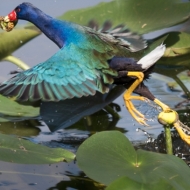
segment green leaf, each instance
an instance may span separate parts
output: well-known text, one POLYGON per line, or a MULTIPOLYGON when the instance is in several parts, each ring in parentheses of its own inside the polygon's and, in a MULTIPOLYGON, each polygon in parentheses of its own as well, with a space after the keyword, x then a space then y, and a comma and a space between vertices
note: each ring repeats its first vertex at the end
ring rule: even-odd
POLYGON ((185 21, 189 18, 190 14, 190 2, 182 3, 182 0, 161 0, 157 1, 149 0, 116 0, 114 1, 101 3, 96 6, 78 10, 73 10, 66 13, 59 18, 66 20, 73 21, 80 24, 87 25, 90 20, 94 20, 98 22, 98 24, 103 24, 106 20, 110 20, 115 26, 122 23, 129 27, 132 31, 136 31, 140 34, 142 34, 156 30, 175 25, 185 21))
POLYGON ((126 177, 139 183, 148 184, 158 183, 161 179, 165 179, 171 186, 177 189, 187 189, 190 187, 190 183, 189 179, 190 173, 189 167, 184 163, 184 161, 172 155, 167 155, 150 152, 142 150, 135 150, 130 142, 122 133, 115 131, 111 131, 107 132, 100 132, 92 136, 83 143, 79 148, 76 155, 78 165, 85 173, 89 177, 97 181, 107 185, 111 184, 112 182, 120 177, 126 177))
POLYGON ((145 184, 137 182, 129 178, 125 177, 120 177, 122 178, 119 178, 109 185, 110 186, 105 189, 108 190, 139 190, 158 190, 162 189, 167 190, 175 190, 175 188, 171 185, 164 179, 158 180, 160 181, 156 183, 149 185, 151 184, 145 184))
POLYGON ((0 96, 0 115, 11 116, 22 118, 28 118, 35 117, 39 115, 39 109, 40 108, 27 105, 22 105, 12 100, 1 95, 0 96))
MULTIPOLYGON (((189 62, 190 58, 190 54, 185 54, 187 55, 172 57, 164 57, 159 60, 158 61, 156 64, 159 65, 175 67, 176 66, 185 66, 184 68, 186 67, 187 70, 187 68, 190 69, 190 65, 189 62)), ((186 69, 182 69, 184 70, 186 69)))
POLYGON ((0 60, 6 57, 16 50, 17 49, 32 39, 40 34, 40 31, 36 29, 23 28, 21 29, 14 29, 13 31, 9 32, 1 32, 0 35, 0 60))
POLYGON ((61 148, 51 148, 37 144, 35 144, 29 141, 18 138, 13 137, 6 135, 0 134, 0 160, 3 161, 16 163, 27 164, 47 164, 59 162, 66 161, 68 162, 74 160, 75 156, 72 152, 65 150, 61 148))
POLYGON ((185 55, 190 53, 190 34, 187 33, 173 32, 171 33, 170 33, 165 41, 167 48, 164 54, 164 57, 173 57, 185 55))

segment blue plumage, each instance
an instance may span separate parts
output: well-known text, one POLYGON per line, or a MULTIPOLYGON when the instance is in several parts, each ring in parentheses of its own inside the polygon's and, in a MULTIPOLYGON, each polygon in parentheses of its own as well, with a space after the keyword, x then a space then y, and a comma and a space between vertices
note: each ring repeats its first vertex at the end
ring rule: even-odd
POLYGON ((158 104, 165 112, 171 109, 155 97, 143 83, 144 79, 148 78, 157 60, 161 58, 166 48, 163 43, 147 55, 138 61, 128 57, 133 52, 139 51, 147 47, 146 42, 138 35, 130 32, 125 27, 121 25, 111 29, 108 23, 105 24, 102 30, 98 31, 90 28, 65 21, 61 21, 53 18, 47 15, 40 10, 29 3, 22 3, 6 17, 4 19, 11 27, 5 28, 9 32, 12 28, 12 26, 16 24, 18 19, 28 20, 34 24, 50 39, 61 49, 46 61, 37 65, 30 69, 17 74, 10 79, 0 84, 0 93, 6 96, 14 97, 18 101, 42 101, 40 113, 43 119, 47 122, 48 117, 52 116, 50 105, 55 109, 63 107, 60 115, 56 117, 57 122, 51 123, 52 129, 57 129, 61 126, 66 127, 80 119, 84 114, 92 113, 99 110, 119 96, 127 88, 123 96, 125 104, 132 116, 141 124, 146 125, 146 118, 132 104, 131 100, 139 100, 143 101, 147 98, 158 104), (118 92, 113 89, 117 89, 111 84, 121 85, 123 86, 117 86, 118 92), (132 96, 132 91, 142 96, 132 96), (48 110, 49 114, 43 114, 48 110), (73 122, 67 122, 72 118, 73 122), (70 110, 66 114, 65 110, 70 110), (63 118, 58 120, 57 117, 63 118), (112 93, 111 89, 115 92, 112 93))
POLYGON ((109 85, 114 82, 114 77, 118 77, 118 72, 110 67, 109 62, 111 60, 116 56, 125 56, 130 51, 137 51, 146 47, 146 43, 138 36, 129 35, 122 25, 109 32, 99 32, 89 28, 65 21, 61 21, 53 18, 47 15, 40 10, 29 3, 23 3, 17 7, 12 14, 16 14, 16 19, 28 20, 34 24, 49 38, 57 44, 61 48, 58 52, 46 61, 37 65, 29 70, 19 73, 7 81, 3 82, 0 86, 0 93, 6 96, 13 96, 20 101, 35 101, 39 100, 48 101, 58 101, 75 97, 79 97, 93 95, 98 91, 104 94, 109 91, 109 85), (133 44, 129 43, 132 39, 133 44))

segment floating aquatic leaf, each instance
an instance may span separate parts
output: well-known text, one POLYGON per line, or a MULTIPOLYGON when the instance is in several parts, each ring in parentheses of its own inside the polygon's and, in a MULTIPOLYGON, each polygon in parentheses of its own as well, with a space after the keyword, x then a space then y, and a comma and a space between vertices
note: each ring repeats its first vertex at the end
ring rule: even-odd
POLYGON ((29 141, 7 135, 0 134, 0 152, 1 152, 0 156, 0 160, 8 162, 18 163, 25 164, 47 164, 65 161, 72 161, 75 157, 75 155, 71 152, 67 150, 61 149, 63 148, 51 148, 37 144, 35 144, 29 141))
POLYGON ((167 48, 164 54, 164 57, 175 57, 185 55, 190 53, 190 34, 186 33, 174 32, 170 33, 164 43, 167 45, 167 48))
POLYGON ((0 96, 0 114, 2 115, 15 117, 19 117, 20 119, 24 119, 28 118, 35 117, 39 116, 39 109, 40 108, 27 105, 22 105, 12 100, 1 95, 0 96))
POLYGON ((92 19, 98 22, 98 24, 103 24, 106 20, 110 20, 115 26, 122 23, 129 27, 133 31, 135 31, 141 34, 147 33, 156 30, 175 25, 187 20, 190 14, 190 2, 186 2, 184 3, 180 0, 161 0, 157 1, 147 0, 116 0, 114 1, 101 3, 96 6, 78 10, 73 10, 66 13, 59 18, 63 19, 68 20, 85 25, 92 19))
POLYGON ((122 177, 116 180, 112 183, 109 186, 106 190, 139 190, 137 189, 144 190, 158 190, 162 189, 167 190, 177 190, 173 187, 171 186, 167 180, 161 178, 157 183, 147 184, 141 183, 131 179, 127 177, 122 177))
MULTIPOLYGON (((121 177, 126 177, 133 181, 147 185, 149 185, 157 183, 163 179, 169 183, 164 184, 168 187, 168 184, 175 189, 188 189, 190 185, 189 177, 190 173, 189 167, 185 164, 183 160, 172 155, 168 155, 145 151, 140 149, 136 151, 128 139, 122 133, 115 131, 100 132, 93 135, 82 144, 79 148, 76 155, 78 165, 85 173, 89 177, 93 179, 106 185, 112 184, 111 183, 121 177)), ((162 183, 158 186, 162 187, 162 183)))

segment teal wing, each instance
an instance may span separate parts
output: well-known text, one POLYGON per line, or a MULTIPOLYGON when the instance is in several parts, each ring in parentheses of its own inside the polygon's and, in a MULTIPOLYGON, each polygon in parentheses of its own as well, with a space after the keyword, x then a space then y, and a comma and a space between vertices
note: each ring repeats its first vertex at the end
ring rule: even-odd
POLYGON ((112 59, 116 55, 122 51, 135 51, 146 47, 146 45, 142 39, 135 39, 133 35, 131 35, 120 27, 117 28, 109 33, 103 33, 90 29, 90 28, 72 24, 69 24, 65 41, 64 47, 60 50, 48 60, 26 71, 19 73, 12 78, 4 82, 0 86, 0 93, 6 96, 13 97, 17 100, 24 101, 35 101, 39 100, 48 101, 56 101, 78 97, 93 95, 98 91, 102 93, 105 93, 109 91, 108 85, 113 83, 113 77, 118 75, 116 71, 109 67, 108 60, 112 59), (131 49, 130 48, 129 36, 132 36, 135 40, 136 45, 131 49))
POLYGON ((48 101, 57 101, 71 98, 76 97, 80 97, 84 96, 93 95, 98 91, 104 93, 108 91, 107 85, 112 83, 113 81, 112 77, 118 74, 109 67, 107 63, 107 58, 104 54, 92 49, 87 48, 83 48, 76 46, 71 43, 67 46, 61 49, 47 61, 37 65, 30 69, 23 72, 19 73, 10 79, 4 82, 0 86, 0 93, 6 96, 13 97, 17 100, 24 101, 35 101, 39 100, 48 101), (103 57, 99 56, 101 53, 103 57), (102 57, 99 59, 96 57, 102 57))

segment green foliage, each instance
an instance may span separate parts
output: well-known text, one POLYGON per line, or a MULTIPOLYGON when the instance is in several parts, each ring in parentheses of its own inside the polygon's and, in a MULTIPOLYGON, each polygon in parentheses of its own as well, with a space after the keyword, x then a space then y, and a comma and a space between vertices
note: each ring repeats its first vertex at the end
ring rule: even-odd
MULTIPOLYGON (((136 151, 132 145, 126 137, 122 133, 115 131, 111 131, 109 132, 101 132, 96 134, 92 136, 83 143, 79 148, 76 155, 78 165, 85 173, 89 177, 99 182, 104 184, 109 185, 114 181, 121 177, 127 178, 131 183, 133 185, 144 187, 157 184, 158 187, 163 187, 163 178, 165 182, 165 187, 170 186, 175 189, 188 189, 190 185, 189 177, 190 173, 189 167, 180 159, 172 155, 167 155, 144 151, 140 149, 136 151)), ((128 189, 132 189, 129 186, 128 189)))
POLYGON ((173 57, 185 55, 190 53, 190 34, 187 33, 173 32, 171 33, 170 33, 164 43, 167 45, 167 49, 164 54, 164 57, 173 57))
POLYGON ((157 1, 149 0, 117 0, 105 3, 101 3, 96 6, 83 9, 70 11, 61 16, 60 18, 66 20, 73 21, 80 24, 87 25, 90 20, 94 20, 101 24, 109 19, 115 26, 122 23, 129 27, 132 31, 136 31, 140 34, 143 34, 160 29, 178 24, 181 22, 185 21, 189 18, 190 14, 189 9, 190 11, 190 2, 182 3, 182 0, 161 0, 157 1))
POLYGON ((0 117, 6 118, 8 119, 10 117, 19 117, 21 119, 25 119, 38 116, 39 114, 39 109, 40 108, 27 105, 22 105, 12 100, 1 95, 0 96, 0 117))
POLYGON ((0 60, 6 57, 16 50, 17 49, 32 39, 40 34, 40 31, 36 29, 23 28, 21 29, 14 29, 13 31, 9 32, 1 32, 0 35, 0 60))
MULTIPOLYGON (((173 57, 164 57, 159 60, 156 64, 159 65, 172 66, 170 67, 180 66, 184 66, 189 69, 190 69, 190 54, 187 54, 185 55, 173 57)), ((178 72, 182 71, 185 69, 179 71, 178 69, 178 72)))
POLYGON ((27 164, 47 164, 59 162, 66 161, 68 162, 74 160, 75 156, 72 152, 65 150, 61 148, 51 148, 30 142, 29 141, 18 138, 13 137, 6 135, 0 134, 0 152, 1 152, 0 156, 0 160, 8 162, 18 163, 27 164))
POLYGON ((169 184, 169 182, 164 179, 159 180, 157 183, 150 184, 146 184, 137 182, 136 181, 126 177, 123 177, 119 178, 109 185, 110 186, 105 189, 108 190, 140 190, 158 190, 162 189, 167 190, 177 190, 169 184))
MULTIPOLYGON (((129 27, 132 31, 136 31, 140 34, 144 34, 150 32, 160 29, 178 24, 185 21, 189 18, 190 12, 190 2, 182 3, 181 0, 162 0, 158 1, 146 0, 116 0, 111 2, 101 3, 96 6, 78 10, 69 11, 59 18, 75 22, 79 24, 87 25, 90 20, 95 20, 100 26, 104 22, 109 19, 113 24, 113 25, 117 25, 122 23, 129 27), (172 13, 175 12, 175 14, 172 13)), ((166 57, 173 57, 181 55, 185 55, 190 53, 190 34, 177 32, 171 32, 167 37, 164 43, 167 45, 167 49, 164 55, 166 57)), ((142 52, 138 52, 136 53, 132 53, 128 56, 138 58, 142 57, 142 52)), ((151 50, 154 48, 150 48, 151 50)))
MULTIPOLYGON (((9 32, 1 32, 0 35, 1 40, 0 41, 0 60, 3 59, 10 61, 18 66, 24 70, 28 69, 30 67, 17 58, 10 56, 10 54, 23 45, 37 36, 41 33, 39 30, 34 27, 29 27, 31 28, 14 29, 13 31, 9 32)), ((34 107, 32 106, 28 106, 22 105, 10 99, 0 95, 0 120, 1 122, 5 122, 10 120, 14 120, 16 117, 20 119, 25 119, 38 116, 39 114, 39 108, 34 107)))
MULTIPOLYGON (((183 161, 171 155, 166 155, 143 151, 144 150, 135 150, 127 138, 122 134, 118 132, 100 132, 87 139, 79 148, 77 152, 77 161, 78 165, 88 176, 97 181, 109 185, 106 190, 143 189, 147 190, 170 189, 189 189, 190 183, 188 177, 190 173, 189 169, 183 161)), ((76 22, 80 24, 87 25, 90 20, 98 21, 99 26, 109 19, 115 26, 122 23, 126 25, 132 30, 142 34, 174 25, 183 22, 189 18, 190 2, 181 3, 181 0, 161 0, 157 1, 147 0, 117 0, 106 3, 102 3, 96 6, 85 9, 70 11, 59 18, 76 22)), ((25 164, 46 164, 64 161, 70 161, 76 158, 74 154, 66 150, 58 148, 53 149, 41 145, 37 145, 25 140, 0 134, 0 160, 25 164)), ((129 57, 134 57, 138 59, 147 54, 157 46, 164 42, 167 47, 164 58, 159 62, 162 64, 190 65, 188 60, 190 51, 190 34, 175 32, 163 36, 155 40, 146 50, 136 53, 131 53, 129 57), (178 60, 175 62, 171 60, 178 60)), ((4 59, 14 51, 30 40, 40 34, 39 30, 22 28, 24 29, 16 29, 9 33, 0 33, 0 59, 4 59)), ((0 96, 0 117, 2 117, 2 121, 6 121, 10 119, 24 119, 39 116, 39 108, 35 108, 31 106, 21 105, 10 99, 0 96)), ((14 58, 8 56, 7 60, 15 62, 14 58)))

